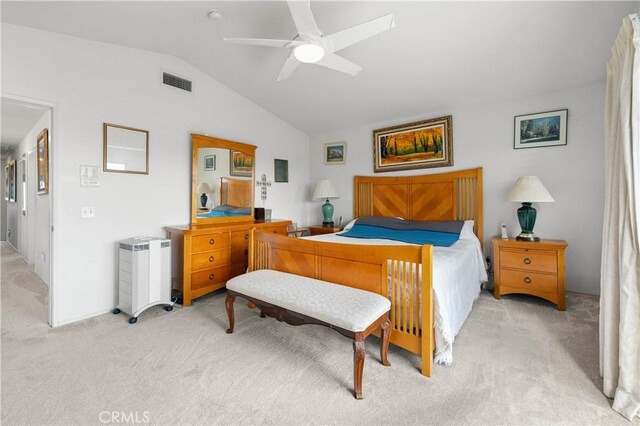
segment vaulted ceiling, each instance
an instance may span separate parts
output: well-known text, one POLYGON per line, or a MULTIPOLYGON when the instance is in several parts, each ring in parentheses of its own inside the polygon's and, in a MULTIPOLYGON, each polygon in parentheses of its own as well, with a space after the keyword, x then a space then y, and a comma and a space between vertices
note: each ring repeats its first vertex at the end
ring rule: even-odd
POLYGON ((154 51, 179 57, 308 134, 344 128, 436 111, 445 111, 458 105, 485 102, 495 99, 524 97, 564 88, 584 85, 605 79, 610 50, 624 16, 638 11, 638 2, 400 2, 393 1, 311 2, 311 8, 320 29, 329 34, 388 13, 395 14, 396 27, 343 50, 340 54, 364 68, 356 77, 312 65, 302 64, 288 80, 277 82, 276 78, 289 53, 286 49, 226 44, 222 37, 246 37, 292 39, 297 33, 285 2, 233 2, 14 2, 2 1, 2 21, 114 44, 154 51), (224 17, 214 21, 207 18, 207 11, 220 8, 224 17))

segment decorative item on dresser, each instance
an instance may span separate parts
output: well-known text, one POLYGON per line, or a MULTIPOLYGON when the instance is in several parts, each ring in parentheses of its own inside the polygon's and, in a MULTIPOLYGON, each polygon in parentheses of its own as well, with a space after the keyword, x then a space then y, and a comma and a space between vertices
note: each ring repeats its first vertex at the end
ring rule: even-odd
POLYGON ((567 242, 560 240, 540 240, 536 242, 519 241, 512 238, 506 240, 497 236, 492 238, 493 248, 495 289, 494 287, 494 295, 496 299, 500 299, 501 295, 515 293, 534 295, 547 300, 557 305, 558 310, 562 311, 566 310, 565 297, 565 273, 564 250, 568 246, 567 242))
POLYGON ((182 305, 189 306, 193 299, 224 287, 228 279, 246 272, 248 264, 248 251, 249 231, 254 228, 285 235, 291 222, 287 220, 254 220, 254 190, 256 186, 254 182, 255 146, 192 133, 192 174, 191 198, 192 206, 191 225, 165 227, 174 251, 172 273, 174 288, 182 292, 182 305), (220 194, 220 205, 205 213, 199 212, 200 198, 198 182, 208 180, 212 193, 220 194), (204 158, 215 154, 219 164, 230 164, 229 174, 239 176, 235 178, 217 175, 211 179, 211 171, 198 170, 198 164, 203 164, 204 158))
POLYGON ((342 227, 331 226, 317 225, 315 226, 309 226, 309 231, 310 235, 318 235, 325 234, 334 233, 342 231, 342 227))
POLYGON ((203 182, 198 185, 198 191, 201 195, 200 196, 201 209, 206 209, 207 206, 208 196, 207 194, 210 194, 212 192, 211 188, 208 183, 204 182, 203 182))

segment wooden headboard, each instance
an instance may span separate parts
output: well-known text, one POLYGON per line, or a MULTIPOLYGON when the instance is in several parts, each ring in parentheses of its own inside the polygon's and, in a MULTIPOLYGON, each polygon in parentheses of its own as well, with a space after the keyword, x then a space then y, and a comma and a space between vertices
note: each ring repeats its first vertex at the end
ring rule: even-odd
POLYGON ((226 177, 221 177, 220 204, 223 205, 227 205, 235 207, 248 207, 252 206, 252 198, 253 194, 252 189, 252 180, 248 180, 234 179, 226 177))
POLYGON ((446 173, 398 177, 354 176, 354 217, 369 216, 401 217, 408 220, 427 221, 466 220, 474 220, 474 231, 481 243, 483 243, 483 201, 482 168, 477 168, 446 173))

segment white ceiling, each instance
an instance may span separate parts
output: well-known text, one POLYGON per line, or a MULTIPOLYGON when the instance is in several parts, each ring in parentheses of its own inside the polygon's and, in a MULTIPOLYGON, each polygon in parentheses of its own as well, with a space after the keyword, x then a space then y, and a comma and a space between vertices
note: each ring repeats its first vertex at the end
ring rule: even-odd
POLYGON ((369 123, 452 109, 457 105, 484 102, 494 99, 524 97, 558 89, 579 86, 605 79, 610 50, 624 15, 638 12, 638 2, 395 2, 387 1, 337 2, 312 1, 311 7, 319 27, 326 35, 391 12, 395 15, 396 27, 341 51, 341 55, 363 67, 363 71, 355 77, 303 63, 287 81, 276 82, 276 78, 289 53, 286 49, 226 44, 222 37, 292 38, 297 34, 285 2, 154 2, 14 2, 2 1, 2 21, 100 41, 173 55, 181 58, 308 134, 358 126, 369 123), (223 10, 223 19, 210 21, 206 13, 214 8, 223 10))
POLYGON ((1 104, 0 133, 0 139, 2 147, 2 152, 10 150, 21 142, 27 134, 36 124, 48 109, 42 107, 32 106, 20 103, 2 100, 1 104))

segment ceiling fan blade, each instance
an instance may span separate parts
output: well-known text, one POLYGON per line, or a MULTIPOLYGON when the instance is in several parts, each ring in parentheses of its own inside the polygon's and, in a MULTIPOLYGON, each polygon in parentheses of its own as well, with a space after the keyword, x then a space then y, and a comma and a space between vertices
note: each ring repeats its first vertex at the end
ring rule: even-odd
POLYGON ((389 14, 372 20, 343 30, 326 37, 335 52, 382 32, 393 28, 395 25, 393 14, 389 14))
POLYGON ((255 38, 224 38, 223 40, 226 42, 240 44, 255 45, 271 47, 279 47, 283 48, 290 47, 295 47, 299 45, 306 44, 306 42, 295 40, 294 41, 290 40, 261 39, 255 38))
POLYGON ((319 65, 338 71, 351 75, 355 75, 359 73, 362 69, 360 66, 338 55, 334 54, 331 54, 326 56, 315 64, 319 65))
POLYGON ((299 1, 293 0, 289 0, 287 3, 295 25, 299 35, 321 36, 322 35, 317 25, 314 17, 311 11, 310 4, 310 0, 299 1))
POLYGON ((297 67, 299 65, 299 61, 295 59, 295 58, 292 53, 283 66, 279 75, 277 79, 277 81, 281 81, 287 79, 293 72, 297 67))

